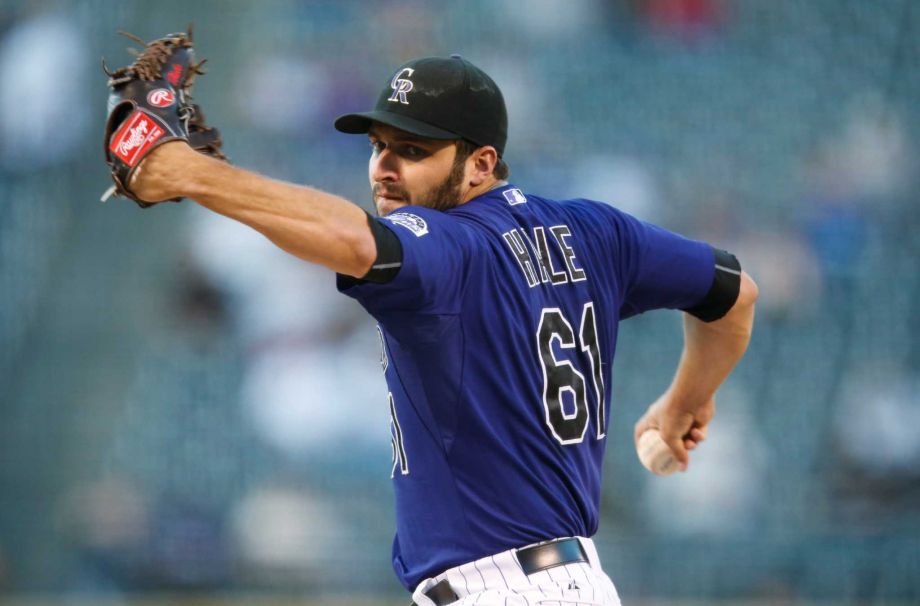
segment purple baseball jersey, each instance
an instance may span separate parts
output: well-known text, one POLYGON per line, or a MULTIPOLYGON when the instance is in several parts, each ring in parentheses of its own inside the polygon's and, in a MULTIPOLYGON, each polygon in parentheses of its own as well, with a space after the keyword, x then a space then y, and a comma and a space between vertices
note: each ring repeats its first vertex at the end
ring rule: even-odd
POLYGON ((396 574, 407 588, 448 568, 515 547, 562 536, 592 536, 597 529, 602 467, 610 409, 611 372, 619 320, 656 308, 687 309, 701 303, 713 282, 715 267, 713 248, 641 221, 606 204, 585 200, 548 201, 507 184, 446 212, 415 206, 402 208, 380 221, 398 236, 403 250, 402 266, 393 281, 381 284, 339 278, 339 289, 356 300, 378 321, 383 343, 391 425, 397 521, 392 557, 396 574))

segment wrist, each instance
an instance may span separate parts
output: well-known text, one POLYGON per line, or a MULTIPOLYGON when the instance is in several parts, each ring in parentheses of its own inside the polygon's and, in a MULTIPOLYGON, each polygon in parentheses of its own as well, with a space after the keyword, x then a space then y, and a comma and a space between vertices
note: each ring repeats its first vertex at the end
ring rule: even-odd
POLYGON ((169 141, 150 152, 133 173, 128 187, 134 195, 143 200, 154 202, 186 197, 185 184, 188 174, 194 170, 192 167, 198 155, 183 141, 169 141))
POLYGON ((701 425, 707 424, 715 414, 716 405, 715 393, 697 394, 680 394, 669 390, 661 399, 662 404, 661 417, 673 420, 684 419, 688 418, 701 425))
POLYGON ((662 400, 663 407, 672 413, 687 413, 694 414, 700 409, 706 407, 713 399, 716 392, 703 389, 698 385, 689 384, 679 380, 675 380, 667 389, 662 400))

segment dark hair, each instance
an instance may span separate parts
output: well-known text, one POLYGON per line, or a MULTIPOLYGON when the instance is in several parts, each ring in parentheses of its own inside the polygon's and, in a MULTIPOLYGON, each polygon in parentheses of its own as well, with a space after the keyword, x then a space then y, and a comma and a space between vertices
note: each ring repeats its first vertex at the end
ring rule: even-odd
MULTIPOLYGON (((476 151, 480 146, 472 142, 465 139, 458 139, 456 142, 457 153, 456 151, 455 163, 462 163, 476 151)), ((493 174, 498 180, 506 180, 510 175, 510 169, 503 159, 499 157, 493 170, 493 174)))

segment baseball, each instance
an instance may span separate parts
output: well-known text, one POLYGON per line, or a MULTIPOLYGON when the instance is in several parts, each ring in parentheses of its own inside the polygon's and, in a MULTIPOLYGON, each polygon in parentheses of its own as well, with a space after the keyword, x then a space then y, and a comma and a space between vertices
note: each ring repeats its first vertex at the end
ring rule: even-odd
POLYGON ((638 456, 643 466, 656 475, 665 476, 673 474, 679 467, 678 463, 656 429, 648 429, 639 438, 637 449, 638 456))

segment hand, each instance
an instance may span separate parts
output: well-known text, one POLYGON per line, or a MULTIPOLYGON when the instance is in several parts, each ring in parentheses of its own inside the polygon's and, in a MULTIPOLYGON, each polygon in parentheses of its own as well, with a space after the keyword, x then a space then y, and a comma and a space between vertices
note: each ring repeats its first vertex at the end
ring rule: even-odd
POLYGON ((135 196, 151 204, 167 201, 182 196, 177 187, 181 177, 187 169, 190 156, 198 155, 184 141, 174 140, 161 145, 148 154, 132 174, 128 187, 135 196))
POLYGON ((709 424, 715 413, 715 399, 713 395, 703 404, 690 409, 674 401, 669 390, 654 402, 636 424, 634 430, 634 442, 638 450, 639 437, 648 429, 657 429, 680 465, 681 471, 686 471, 689 464, 689 451, 693 450, 706 439, 709 424))

